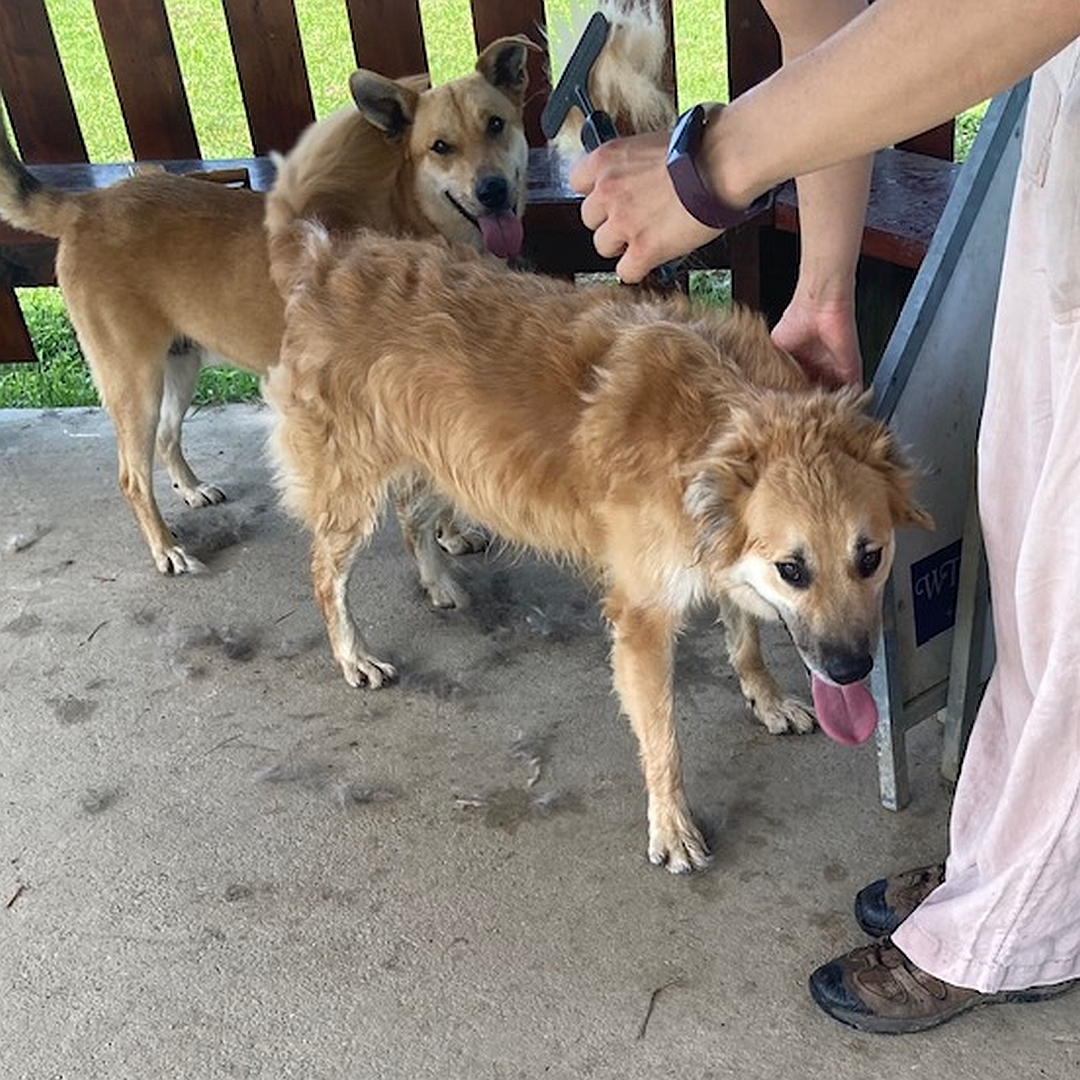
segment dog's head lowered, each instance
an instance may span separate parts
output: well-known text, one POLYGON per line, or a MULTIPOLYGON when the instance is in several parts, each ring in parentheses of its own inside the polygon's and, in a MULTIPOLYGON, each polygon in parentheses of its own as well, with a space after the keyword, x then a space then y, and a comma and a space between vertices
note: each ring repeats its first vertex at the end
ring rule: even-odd
POLYGON ((861 394, 850 388, 842 391, 769 392, 734 413, 725 433, 698 464, 686 492, 686 507, 700 524, 705 564, 724 596, 760 617, 783 620, 812 677, 816 710, 821 727, 841 742, 856 743, 868 738, 877 719, 863 681, 870 672, 881 625, 881 596, 895 556, 894 529, 907 526, 933 528, 931 517, 912 499, 913 475, 886 426, 864 413, 861 394))
POLYGON ((518 254, 523 240, 521 218, 526 201, 528 150, 521 116, 528 82, 526 67, 528 50, 538 48, 524 36, 500 38, 480 53, 473 74, 421 92, 401 80, 395 81, 366 70, 356 71, 350 79, 350 89, 361 114, 387 137, 402 144, 413 174, 413 188, 423 214, 441 236, 505 258, 518 254))

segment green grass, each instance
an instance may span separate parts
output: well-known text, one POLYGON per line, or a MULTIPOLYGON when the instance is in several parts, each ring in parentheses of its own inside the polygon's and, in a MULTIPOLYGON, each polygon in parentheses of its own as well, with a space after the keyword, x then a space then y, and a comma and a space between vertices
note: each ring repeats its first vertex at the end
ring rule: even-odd
POLYGON ((0 407, 13 408, 96 405, 99 399, 82 356, 73 330, 67 317, 59 290, 53 289, 19 290, 19 297, 31 337, 40 360, 36 363, 27 363, 0 365, 0 407))
MULTIPOLYGON (((251 145, 220 0, 165 0, 203 157, 249 156, 251 145)), ((57 289, 26 289, 18 293, 40 361, 32 364, 0 365, 0 407, 47 407, 96 404, 98 400, 57 289)), ((129 161, 131 151, 94 14, 93 0, 46 0, 91 161, 129 161)), ((674 0, 679 103, 727 98, 724 8, 713 0, 674 0)), ((295 0, 317 117, 321 117, 348 102, 347 78, 354 65, 344 0, 295 0)), ((466 73, 476 62, 469 0, 419 0, 432 78, 437 84, 466 73)), ((259 394, 255 377, 225 368, 207 368, 201 374, 195 402, 207 403, 249 399, 259 394)), ((726 301, 729 291, 726 275, 697 275, 693 284, 695 294, 726 301)), ((982 110, 974 110, 958 124, 958 158, 966 154, 982 110)), ((568 21, 572 0, 546 0, 547 17, 552 26, 568 21)))
POLYGON ((955 137, 955 157, 958 162, 966 160, 989 102, 985 102, 966 111, 958 116, 956 120, 955 137))
MULTIPOLYGON (((245 156, 251 152, 239 87, 220 0, 165 0, 203 157, 245 156)), ((92 161, 128 161, 132 154, 94 13, 93 0, 45 0, 92 161)), ((315 108, 320 117, 348 102, 347 78, 354 65, 344 0, 296 0, 296 7, 315 108)), ((707 0, 675 0, 675 27, 680 102, 726 97, 726 51, 723 5, 707 0)), ((419 0, 432 79, 439 83, 466 73, 476 61, 469 0, 419 0)), ((548 0, 545 6, 549 23, 568 22, 572 0, 548 0)))

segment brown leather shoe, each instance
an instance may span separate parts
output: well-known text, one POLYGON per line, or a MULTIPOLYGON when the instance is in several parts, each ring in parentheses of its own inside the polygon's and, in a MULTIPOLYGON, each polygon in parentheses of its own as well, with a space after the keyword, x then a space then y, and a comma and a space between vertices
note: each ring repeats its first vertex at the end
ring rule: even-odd
POLYGON ((920 969, 889 941, 885 940, 856 949, 817 969, 810 977, 809 989, 816 1003, 832 1018, 862 1031, 886 1034, 914 1033, 932 1028, 974 1008, 989 1004, 1032 1002, 1054 997, 1074 987, 1079 980, 1021 990, 989 994, 950 985, 920 969))
POLYGON ((944 864, 934 864, 878 880, 862 889, 855 898, 855 917, 861 928, 871 937, 882 938, 890 936, 908 916, 944 879, 944 864))

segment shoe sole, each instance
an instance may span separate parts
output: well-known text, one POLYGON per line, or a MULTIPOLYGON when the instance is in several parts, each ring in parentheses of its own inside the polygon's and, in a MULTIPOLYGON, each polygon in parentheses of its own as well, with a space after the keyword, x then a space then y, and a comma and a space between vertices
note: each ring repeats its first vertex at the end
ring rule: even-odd
POLYGON ((1063 983, 1017 991, 1004 991, 993 994, 982 994, 959 1003, 950 1010, 926 1017, 890 1018, 838 1009, 820 996, 814 983, 810 983, 810 993, 814 1000, 825 1013, 834 1019, 857 1030, 875 1034, 913 1034, 934 1028, 975 1009, 988 1005, 1033 1003, 1047 1000, 1061 995, 1075 988, 1080 983, 1080 979, 1063 983))

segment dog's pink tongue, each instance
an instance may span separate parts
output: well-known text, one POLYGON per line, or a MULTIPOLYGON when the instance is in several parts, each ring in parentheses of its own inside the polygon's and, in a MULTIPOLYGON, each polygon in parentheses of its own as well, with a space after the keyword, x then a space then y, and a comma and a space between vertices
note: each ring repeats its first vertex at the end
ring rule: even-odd
POLYGON ((510 211, 504 211, 499 213, 480 216, 478 221, 485 244, 489 252, 499 258, 506 259, 518 254, 523 242, 523 225, 521 219, 510 211))
POLYGON ((846 745, 861 745, 874 733, 878 718, 877 708, 872 695, 863 681, 842 686, 830 685, 812 674, 812 695, 817 720, 822 730, 837 742, 846 745))

